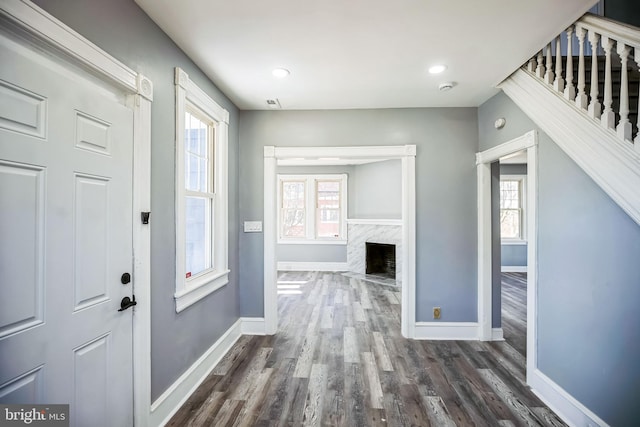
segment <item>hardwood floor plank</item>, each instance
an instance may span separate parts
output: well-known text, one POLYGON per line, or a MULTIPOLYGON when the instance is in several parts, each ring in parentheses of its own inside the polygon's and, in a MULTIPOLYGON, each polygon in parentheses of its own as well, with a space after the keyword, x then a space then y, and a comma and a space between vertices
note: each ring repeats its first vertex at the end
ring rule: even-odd
POLYGON ((294 378, 309 378, 309 373, 310 375, 313 360, 316 349, 316 344, 318 340, 318 336, 314 334, 310 335, 307 335, 301 351, 297 360, 295 371, 293 375, 294 378))
POLYGON ((368 387, 370 398, 371 408, 383 409, 383 395, 375 359, 373 354, 369 352, 363 352, 362 354, 364 366, 369 387, 368 387))
POLYGON ((376 359, 380 365, 380 369, 384 371, 392 371, 394 370, 390 359, 388 353, 382 334, 374 330, 373 335, 375 346, 374 345, 376 359))
POLYGON ((278 296, 279 332, 272 336, 242 336, 169 422, 167 426, 291 426, 312 425, 356 427, 383 426, 388 427, 421 426, 519 426, 523 425, 564 426, 561 420, 534 395, 524 382, 526 359, 526 314, 526 275, 506 277, 503 324, 505 342, 449 341, 417 341, 404 339, 400 332, 400 305, 393 302, 392 294, 401 302, 398 290, 381 281, 368 280, 367 276, 350 277, 339 273, 286 272, 278 275, 280 285, 299 285, 302 294, 283 294, 278 296))
POLYGON ((426 400, 426 406, 429 417, 433 424, 437 426, 448 427, 456 427, 456 423, 450 417, 446 406, 441 398, 437 396, 427 396, 423 398, 426 400))
POLYGON ((356 333, 356 329, 353 327, 345 327, 344 330, 343 344, 344 348, 344 363, 360 363, 360 358, 358 348, 356 333))
POLYGON ((327 378, 327 366, 320 364, 313 364, 309 381, 308 390, 304 411, 303 424, 305 426, 320 426, 322 422, 322 414, 324 405, 323 400, 325 395, 327 378))
POLYGON ((211 425, 218 426, 232 426, 237 425, 238 416, 245 404, 245 401, 235 400, 226 400, 218 412, 211 425))
POLYGON ((479 373, 509 407, 518 420, 525 425, 530 426, 536 426, 540 425, 532 411, 523 403, 519 397, 515 395, 499 377, 490 369, 480 369, 479 373))

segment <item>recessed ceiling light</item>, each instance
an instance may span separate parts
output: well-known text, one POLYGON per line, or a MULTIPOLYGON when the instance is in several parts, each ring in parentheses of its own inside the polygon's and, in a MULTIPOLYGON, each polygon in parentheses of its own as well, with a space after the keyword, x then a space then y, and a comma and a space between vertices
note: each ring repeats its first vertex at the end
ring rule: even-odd
POLYGON ((287 77, 290 73, 290 71, 286 69, 282 68, 277 68, 272 71, 273 76, 274 76, 278 78, 282 78, 287 77))
POLYGON ((437 65, 431 66, 428 71, 429 71, 430 74, 438 74, 443 72, 448 68, 444 65, 439 64, 437 65))

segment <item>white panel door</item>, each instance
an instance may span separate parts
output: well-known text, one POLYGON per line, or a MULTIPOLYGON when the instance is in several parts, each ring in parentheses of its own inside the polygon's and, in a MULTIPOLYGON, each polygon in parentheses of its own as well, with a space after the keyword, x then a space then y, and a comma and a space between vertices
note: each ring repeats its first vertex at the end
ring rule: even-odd
POLYGON ((121 284, 121 275, 132 270, 132 179, 133 113, 124 104, 124 97, 83 72, 0 33, 0 210, 0 403, 70 403, 71 426, 133 426, 132 354, 132 309, 119 311, 121 298, 132 295, 132 283, 121 284))

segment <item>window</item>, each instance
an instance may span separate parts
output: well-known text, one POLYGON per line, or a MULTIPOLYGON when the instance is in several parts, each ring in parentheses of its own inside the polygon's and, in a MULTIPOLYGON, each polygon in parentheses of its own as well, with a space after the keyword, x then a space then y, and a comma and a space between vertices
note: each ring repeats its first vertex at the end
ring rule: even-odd
POLYGON ((279 223, 279 243, 346 243, 347 175, 343 174, 335 175, 278 175, 279 184, 278 189, 279 223))
POLYGON ((501 239, 508 241, 524 241, 525 219, 524 205, 525 177, 518 175, 502 175, 500 182, 500 217, 501 239))
POLYGON ((228 258, 227 153, 228 113, 192 82, 183 70, 176 68, 176 274, 176 311, 179 312, 228 283, 228 258))

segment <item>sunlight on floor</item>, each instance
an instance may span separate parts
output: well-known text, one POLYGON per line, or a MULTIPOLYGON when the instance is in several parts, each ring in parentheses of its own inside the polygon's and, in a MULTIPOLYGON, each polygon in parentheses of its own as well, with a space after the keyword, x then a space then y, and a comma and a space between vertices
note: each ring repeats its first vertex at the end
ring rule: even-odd
POLYGON ((300 281, 282 280, 277 281, 277 295, 299 295, 303 293, 301 289, 302 285, 306 284, 309 281, 300 281))

